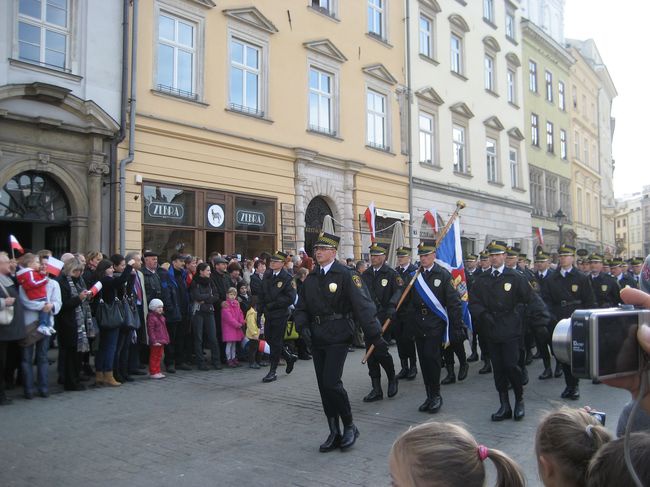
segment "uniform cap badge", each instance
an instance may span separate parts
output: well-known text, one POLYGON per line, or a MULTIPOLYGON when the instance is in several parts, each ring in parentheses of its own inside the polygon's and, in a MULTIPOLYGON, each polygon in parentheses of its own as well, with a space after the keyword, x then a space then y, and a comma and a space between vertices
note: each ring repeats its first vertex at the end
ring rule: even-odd
POLYGON ((603 292, 607 292, 608 288, 608 285, 601 285, 601 291, 603 292))

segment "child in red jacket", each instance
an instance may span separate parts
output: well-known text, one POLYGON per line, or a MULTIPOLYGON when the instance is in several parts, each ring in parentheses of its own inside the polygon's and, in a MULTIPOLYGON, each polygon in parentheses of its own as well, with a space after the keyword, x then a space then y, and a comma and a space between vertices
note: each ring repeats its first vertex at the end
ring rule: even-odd
POLYGON ((152 299, 149 304, 149 312, 147 316, 147 329, 150 347, 150 357, 149 364, 150 378, 155 379, 161 379, 167 377, 161 371, 161 362, 163 355, 164 345, 169 344, 170 340, 167 330, 165 318, 163 314, 164 310, 163 302, 159 299, 152 299))
MULTIPOLYGON (((47 289, 48 277, 40 272, 40 262, 38 256, 33 254, 25 254, 21 260, 21 268, 17 271, 16 276, 18 282, 23 289, 27 297, 31 301, 39 301, 47 304, 47 289)), ((51 319, 51 312, 39 311, 39 322, 38 331, 45 336, 52 336, 55 332, 51 319)))

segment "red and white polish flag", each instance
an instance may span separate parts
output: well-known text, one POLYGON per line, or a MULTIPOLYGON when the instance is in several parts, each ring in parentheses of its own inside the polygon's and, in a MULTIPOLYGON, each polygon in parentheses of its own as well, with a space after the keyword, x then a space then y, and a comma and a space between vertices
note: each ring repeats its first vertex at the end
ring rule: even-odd
POLYGON ((13 250, 17 250, 18 251, 22 254, 26 253, 16 237, 14 235, 10 235, 10 245, 13 250))
POLYGON ((437 222, 437 214, 436 210, 433 208, 431 209, 426 211, 424 215, 424 217, 426 220, 432 227, 436 234, 439 230, 437 222))
POLYGON ((90 289, 91 294, 93 297, 97 295, 97 293, 101 290, 103 286, 101 282, 99 281, 95 283, 90 289))
POLYGON ((365 212, 364 215, 369 227, 371 238, 371 242, 374 243, 376 242, 376 236, 375 217, 376 219, 375 212, 375 206, 374 202, 371 202, 365 212))
POLYGON ((48 273, 56 277, 60 274, 64 264, 63 262, 51 256, 49 258, 48 256, 47 271, 48 273))
POLYGON ((536 232, 539 244, 539 245, 543 247, 544 245, 543 235, 543 231, 541 227, 537 227, 537 231, 536 232))

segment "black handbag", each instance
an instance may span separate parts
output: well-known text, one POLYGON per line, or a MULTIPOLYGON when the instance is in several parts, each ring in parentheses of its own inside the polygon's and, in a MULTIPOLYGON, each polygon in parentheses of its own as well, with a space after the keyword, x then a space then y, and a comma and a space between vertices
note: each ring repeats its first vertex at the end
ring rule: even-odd
POLYGON ((123 306, 122 302, 117 298, 111 303, 107 303, 102 299, 99 301, 96 318, 99 327, 105 329, 113 329, 121 327, 124 323, 123 306))
POLYGON ((124 313, 124 319, 123 326, 130 329, 138 330, 141 325, 139 314, 136 306, 131 296, 125 295, 122 300, 122 304, 124 313))

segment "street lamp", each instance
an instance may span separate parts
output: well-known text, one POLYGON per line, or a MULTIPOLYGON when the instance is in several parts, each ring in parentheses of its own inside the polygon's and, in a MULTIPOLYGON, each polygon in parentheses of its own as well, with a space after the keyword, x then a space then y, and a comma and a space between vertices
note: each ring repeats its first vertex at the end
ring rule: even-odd
POLYGON ((559 242, 558 246, 562 245, 563 241, 562 236, 562 229, 566 220, 567 217, 560 208, 553 216, 559 229, 559 242))

